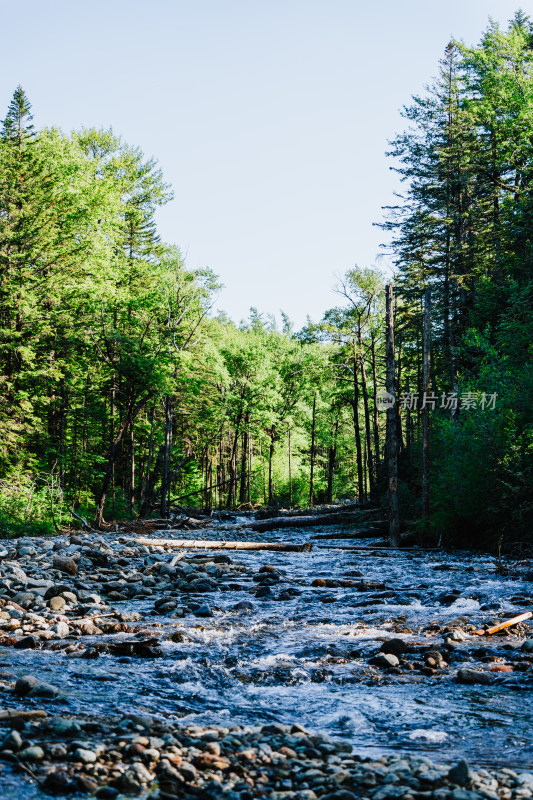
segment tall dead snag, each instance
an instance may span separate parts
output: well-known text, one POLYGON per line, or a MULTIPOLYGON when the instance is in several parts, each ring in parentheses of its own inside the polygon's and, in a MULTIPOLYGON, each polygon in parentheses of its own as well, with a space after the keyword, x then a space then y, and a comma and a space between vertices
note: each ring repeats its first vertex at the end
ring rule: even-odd
POLYGON ((424 531, 426 538, 429 531, 430 503, 430 429, 429 408, 431 361, 431 295, 430 290, 426 289, 424 297, 423 340, 422 388, 423 396, 422 421, 422 510, 424 522, 424 531))
POLYGON ((315 454, 315 438, 316 416, 316 391, 313 397, 312 417, 311 436, 310 469, 309 507, 314 506, 314 476, 315 454))
MULTIPOLYGON (((398 439, 395 404, 387 406, 386 414, 387 418, 387 440, 386 444, 387 454, 388 481, 389 521, 389 542, 391 547, 398 547, 400 543, 398 498, 398 467, 397 463, 398 439)), ((392 284, 388 284, 385 289, 386 295, 386 391, 395 398, 395 364, 394 341, 394 320, 393 289, 392 284)))

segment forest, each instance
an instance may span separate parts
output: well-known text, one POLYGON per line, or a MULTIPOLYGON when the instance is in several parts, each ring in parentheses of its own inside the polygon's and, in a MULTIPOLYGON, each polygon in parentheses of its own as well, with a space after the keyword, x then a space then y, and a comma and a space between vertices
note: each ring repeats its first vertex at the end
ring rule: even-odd
POLYGON ((505 31, 492 21, 476 47, 451 40, 440 60, 436 79, 402 111, 406 127, 390 142, 389 165, 400 174, 402 190, 383 211, 384 248, 394 265, 393 278, 375 265, 352 266, 336 279, 337 305, 298 332, 285 314, 281 331, 274 318, 251 307, 249 317, 237 324, 216 309, 219 280, 210 269, 189 270, 178 246, 162 242, 156 226, 157 209, 173 197, 157 163, 110 130, 85 129, 71 133, 34 127, 31 104, 23 88, 17 86, 2 125, 0 143, 0 534, 4 537, 58 532, 73 522, 72 512, 102 528, 117 519, 169 517, 182 507, 216 508, 305 507, 351 497, 387 506, 387 453, 392 427, 398 446, 398 497, 401 525, 427 543, 499 548, 526 541, 533 521, 533 24, 523 13, 517 13, 505 31), (394 411, 384 414, 379 401, 386 386, 386 284, 392 285, 395 340, 394 411))

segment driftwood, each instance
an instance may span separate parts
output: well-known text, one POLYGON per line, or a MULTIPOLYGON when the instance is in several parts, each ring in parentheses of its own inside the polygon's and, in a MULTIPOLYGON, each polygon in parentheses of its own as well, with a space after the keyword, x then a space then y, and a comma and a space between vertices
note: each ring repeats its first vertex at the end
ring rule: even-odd
POLYGON ((353 515, 349 513, 335 512, 337 513, 327 514, 316 516, 278 517, 246 523, 243 527, 258 532, 287 528, 300 527, 312 527, 350 522, 349 517, 353 515))
POLYGON ((358 529, 351 532, 345 533, 317 534, 310 537, 313 540, 338 540, 367 538, 371 538, 375 536, 383 536, 383 530, 369 529, 358 529))
POLYGON ((230 541, 196 540, 151 539, 137 538, 133 538, 128 540, 137 544, 185 549, 209 549, 232 550, 253 550, 257 551, 261 550, 283 552, 307 552, 311 550, 312 544, 308 542, 301 545, 281 543, 273 543, 230 541))
POLYGON ((442 548, 437 547, 433 548, 409 547, 390 548, 389 542, 379 542, 372 546, 364 545, 351 545, 321 544, 317 545, 317 549, 327 549, 351 552, 364 552, 382 555, 399 555, 410 552, 424 554, 428 552, 442 552, 442 548))
POLYGON ((491 635, 512 626, 531 618, 533 616, 533 612, 525 612, 504 622, 494 626, 487 629, 481 629, 474 631, 475 634, 480 635, 491 635))
POLYGON ((11 709, 0 711, 0 721, 15 719, 29 720, 47 717, 47 713, 42 710, 26 710, 11 709))
MULTIPOLYGON (((356 501, 340 505, 334 504, 327 506, 302 509, 293 509, 288 511, 280 510, 279 515, 280 516, 289 518, 301 516, 322 516, 334 513, 360 513, 363 511, 357 501, 356 501)), ((364 511, 368 514, 368 509, 364 511)), ((379 509, 375 509, 375 511, 379 511, 379 509)))
POLYGON ((96 533, 99 531, 94 530, 89 524, 86 520, 76 513, 73 509, 69 509, 70 514, 77 520, 82 524, 83 529, 91 533, 96 533))

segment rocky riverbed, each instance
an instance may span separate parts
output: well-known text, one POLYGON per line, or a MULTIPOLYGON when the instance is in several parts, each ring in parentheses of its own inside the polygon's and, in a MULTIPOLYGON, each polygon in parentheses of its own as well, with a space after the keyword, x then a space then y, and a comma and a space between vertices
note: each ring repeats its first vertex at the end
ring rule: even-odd
MULTIPOLYGON (((372 540, 356 540, 366 550, 351 550, 323 541, 309 553, 186 551, 142 544, 120 534, 74 534, 49 540, 29 539, 0 543, 0 746, 3 798, 30 798, 53 794, 91 793, 103 798, 158 792, 160 797, 291 798, 452 798, 456 799, 533 797, 533 737, 530 704, 533 681, 533 631, 529 621, 489 638, 474 631, 531 608, 531 567, 526 561, 501 563, 485 555, 416 551, 387 553, 372 540)), ((202 530, 202 539, 260 538, 239 529, 230 520, 202 530)), ((313 531, 292 529, 261 536, 261 540, 304 542, 313 531)))

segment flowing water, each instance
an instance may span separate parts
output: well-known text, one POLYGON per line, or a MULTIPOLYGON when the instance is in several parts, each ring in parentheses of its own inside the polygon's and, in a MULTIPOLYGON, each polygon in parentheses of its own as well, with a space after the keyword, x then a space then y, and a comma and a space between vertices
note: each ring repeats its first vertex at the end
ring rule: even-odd
MULTIPOLYGON (((60 686, 65 698, 54 703, 57 713, 125 714, 131 712, 180 718, 184 724, 259 724, 272 721, 294 723, 350 740, 358 753, 371 755, 394 751, 422 751, 441 763, 465 757, 474 765, 525 768, 533 767, 533 670, 495 675, 492 685, 460 685, 452 679, 458 666, 481 667, 478 647, 504 658, 519 652, 524 636, 511 635, 495 642, 472 637, 454 646, 450 668, 430 677, 415 670, 392 675, 367 664, 386 638, 402 638, 413 644, 442 646, 442 634, 428 635, 427 624, 481 624, 520 613, 531 605, 531 584, 525 578, 525 567, 500 575, 493 557, 478 554, 411 551, 387 554, 375 548, 375 540, 357 541, 369 551, 350 551, 322 541, 309 553, 246 552, 230 553, 232 560, 256 570, 265 563, 276 567, 291 580, 273 587, 273 598, 255 598, 256 584, 246 572, 226 590, 200 596, 212 606, 214 617, 205 619, 189 614, 179 621, 154 615, 152 599, 112 603, 113 607, 146 614, 146 625, 157 622, 185 630, 192 639, 176 643, 162 640, 164 657, 149 659, 103 655, 91 661, 48 650, 0 649, 0 669, 18 674, 31 673, 60 686), (353 574, 385 585, 361 591, 356 588, 317 588, 310 585, 315 578, 348 578, 353 574), (252 610, 231 610, 241 600, 252 601, 252 610), (276 600, 281 590, 289 588, 295 593, 290 599, 276 600), (460 591, 455 601, 442 597, 460 591)), ((317 530, 278 531, 262 536, 263 540, 305 541, 317 530)))

